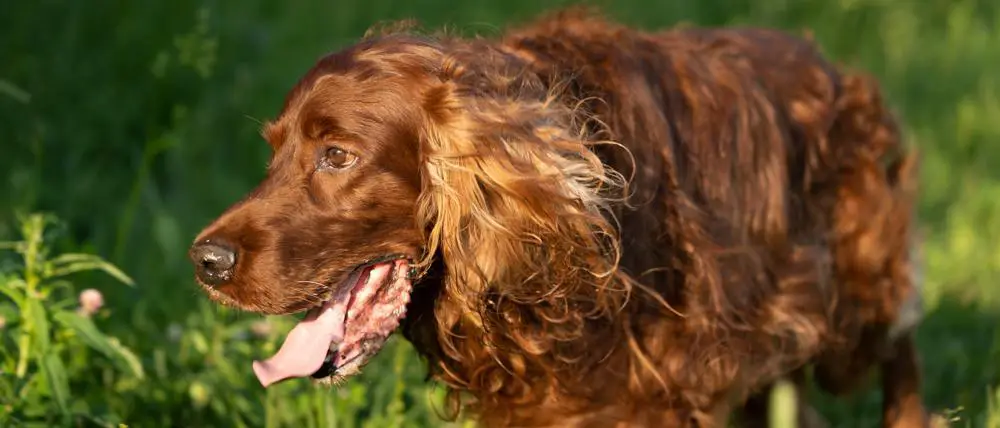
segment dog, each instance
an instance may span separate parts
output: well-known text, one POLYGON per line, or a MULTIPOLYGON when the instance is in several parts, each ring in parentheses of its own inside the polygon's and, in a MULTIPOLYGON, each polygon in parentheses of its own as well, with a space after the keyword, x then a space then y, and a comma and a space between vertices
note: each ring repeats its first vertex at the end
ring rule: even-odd
POLYGON ((778 380, 790 379, 799 390, 799 424, 822 423, 801 394, 808 369, 823 390, 842 395, 862 387, 869 371, 881 370, 884 427, 920 427, 929 424, 920 393, 919 357, 911 336, 919 323, 919 283, 913 256, 917 157, 903 142, 899 127, 874 78, 830 63, 808 39, 765 28, 677 28, 656 32, 636 30, 586 9, 572 8, 543 16, 491 38, 422 33, 400 26, 370 32, 360 42, 320 59, 291 90, 279 115, 262 128, 273 154, 264 181, 200 232, 189 252, 198 280, 212 300, 265 315, 307 312, 274 357, 252 364, 263 386, 301 376, 336 385, 358 373, 393 333, 400 330, 426 360, 431 377, 449 387, 448 417, 467 412, 485 426, 552 427, 722 427, 734 415, 748 427, 765 424, 767 393, 778 380))

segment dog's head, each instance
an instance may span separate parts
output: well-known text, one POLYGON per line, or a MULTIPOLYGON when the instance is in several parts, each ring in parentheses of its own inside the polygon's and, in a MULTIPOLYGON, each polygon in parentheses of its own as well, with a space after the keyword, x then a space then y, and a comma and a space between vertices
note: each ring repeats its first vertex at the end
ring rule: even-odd
MULTIPOLYGON (((620 183, 620 176, 606 169, 589 149, 578 113, 554 97, 553 89, 527 71, 522 60, 486 44, 454 42, 397 34, 369 39, 319 61, 289 95, 280 116, 265 126, 263 134, 274 151, 265 180, 243 200, 231 207, 199 235, 189 252, 199 281, 214 300, 250 311, 277 314, 311 311, 293 331, 276 357, 254 366, 264 385, 287 377, 308 376, 337 381, 356 373, 381 347, 403 318, 414 287, 433 288, 436 301, 419 310, 434 311, 426 322, 453 361, 469 357, 454 344, 460 332, 467 339, 489 342, 488 334, 500 335, 534 352, 547 352, 540 338, 518 335, 505 328, 484 329, 490 323, 522 323, 534 329, 566 324, 564 336, 580 329, 570 312, 588 310, 575 295, 585 294, 595 303, 617 260, 615 232, 602 213, 609 189, 620 183), (430 280, 418 280, 433 262, 443 266, 443 276, 430 280)), ((559 327, 545 334, 560 339, 559 327)))

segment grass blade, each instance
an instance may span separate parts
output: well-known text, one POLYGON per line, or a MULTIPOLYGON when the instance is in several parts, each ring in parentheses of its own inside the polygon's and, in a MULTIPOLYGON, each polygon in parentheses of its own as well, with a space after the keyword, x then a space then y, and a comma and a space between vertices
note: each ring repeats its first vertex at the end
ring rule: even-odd
POLYGON ((794 428, 797 426, 796 421, 796 393, 795 388, 790 382, 783 380, 776 383, 770 394, 769 405, 769 419, 768 424, 769 428, 794 428))
POLYGON ((28 104, 32 97, 30 93, 8 81, 0 78, 0 93, 8 96, 24 104, 28 104))

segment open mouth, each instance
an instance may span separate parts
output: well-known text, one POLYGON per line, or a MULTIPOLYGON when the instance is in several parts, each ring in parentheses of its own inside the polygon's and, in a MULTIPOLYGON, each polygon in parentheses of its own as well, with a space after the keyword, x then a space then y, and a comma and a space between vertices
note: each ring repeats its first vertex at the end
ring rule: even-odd
POLYGON ((263 387, 291 378, 310 377, 322 383, 336 384, 357 373, 381 348, 404 316, 410 298, 411 284, 408 273, 410 265, 404 256, 389 256, 362 265, 356 269, 341 283, 333 287, 334 294, 320 306, 312 309, 289 333, 281 347, 272 358, 252 363, 254 372, 263 387))

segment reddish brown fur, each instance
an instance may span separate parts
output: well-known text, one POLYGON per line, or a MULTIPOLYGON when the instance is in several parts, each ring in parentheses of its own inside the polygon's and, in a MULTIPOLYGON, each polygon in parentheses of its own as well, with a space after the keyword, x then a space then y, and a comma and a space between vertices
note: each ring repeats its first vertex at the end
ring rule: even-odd
POLYGON ((891 340, 887 332, 904 300, 915 292, 909 259, 915 162, 902 145, 897 127, 872 78, 842 71, 824 60, 811 43, 780 32, 760 29, 679 29, 654 33, 639 32, 575 10, 551 15, 495 39, 427 37, 396 31, 377 35, 320 61, 291 93, 281 115, 264 130, 275 152, 266 181, 248 198, 231 209, 199 236, 233 241, 244 255, 233 282, 211 292, 226 303, 261 312, 286 313, 312 306, 327 287, 363 260, 390 252, 419 258, 423 276, 417 283, 402 331, 427 359, 433 376, 450 387, 454 405, 464 402, 486 426, 722 426, 729 413, 742 408, 748 426, 762 422, 759 403, 770 383, 813 366, 821 386, 834 393, 849 392, 877 364, 895 367, 884 378, 886 426, 924 425, 915 352, 908 333, 891 340), (319 152, 333 142, 361 154, 359 165, 351 173, 321 174, 312 169, 319 152))

